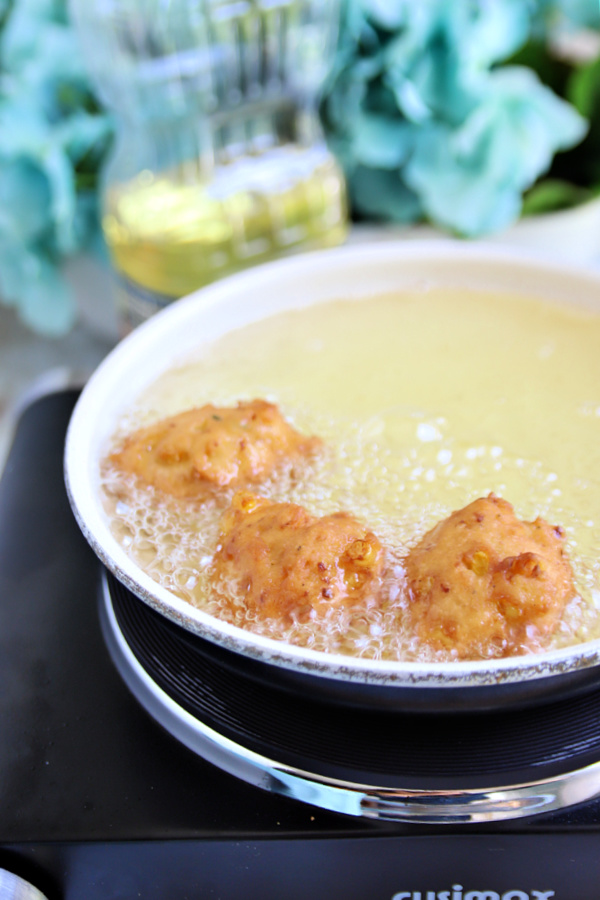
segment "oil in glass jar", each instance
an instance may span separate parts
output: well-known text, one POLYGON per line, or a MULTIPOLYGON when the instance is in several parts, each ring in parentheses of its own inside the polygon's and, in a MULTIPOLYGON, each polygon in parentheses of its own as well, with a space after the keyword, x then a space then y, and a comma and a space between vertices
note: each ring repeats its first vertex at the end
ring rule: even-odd
POLYGON ((296 251, 342 243, 348 229, 345 188, 340 168, 324 142, 315 108, 336 33, 337 4, 328 0, 176 0, 72 0, 73 17, 100 97, 115 116, 117 138, 102 183, 102 225, 115 273, 117 304, 124 333, 176 299, 234 271, 296 251))

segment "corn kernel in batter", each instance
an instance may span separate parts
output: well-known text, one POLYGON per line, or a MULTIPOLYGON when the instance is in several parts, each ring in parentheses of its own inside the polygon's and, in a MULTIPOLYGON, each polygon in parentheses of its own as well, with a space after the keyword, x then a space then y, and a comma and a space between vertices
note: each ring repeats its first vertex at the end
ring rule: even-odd
POLYGON ((313 517, 301 506, 289 502, 275 503, 247 492, 239 492, 223 518, 220 540, 214 559, 212 582, 217 591, 226 583, 234 586, 237 597, 232 603, 241 603, 265 617, 288 618, 292 616, 305 617, 314 609, 317 614, 333 604, 352 604, 365 603, 374 598, 381 585, 384 556, 383 549, 377 537, 348 513, 340 512, 321 517, 313 517))
POLYGON ((564 549, 564 533, 560 527, 552 527, 538 517, 533 523, 519 520, 508 502, 492 494, 453 513, 427 533, 405 559, 409 600, 409 620, 419 638, 435 649, 454 651, 457 656, 464 659, 520 653, 530 639, 547 636, 555 629, 567 603, 575 594, 572 570, 564 549))

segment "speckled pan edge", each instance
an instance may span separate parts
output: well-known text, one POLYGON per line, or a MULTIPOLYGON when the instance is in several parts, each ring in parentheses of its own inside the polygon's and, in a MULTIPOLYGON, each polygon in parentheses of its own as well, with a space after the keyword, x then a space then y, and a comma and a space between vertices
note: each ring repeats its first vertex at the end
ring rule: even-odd
POLYGON ((248 321, 285 308, 348 295, 356 297, 409 285, 449 282, 517 290, 566 301, 573 295, 580 302, 600 310, 600 273, 574 268, 483 245, 403 241, 317 252, 262 266, 210 286, 173 305, 136 330, 113 350, 92 376, 81 395, 69 424, 65 452, 65 478, 69 499, 80 528, 99 559, 128 588, 151 607, 184 628, 239 654, 279 667, 353 683, 426 688, 486 686, 545 678, 600 665, 600 641, 539 655, 497 661, 421 664, 369 661, 305 650, 249 633, 200 612, 156 584, 130 560, 109 533, 96 491, 102 442, 115 420, 115 413, 181 355, 199 344, 199 322, 206 341, 240 323, 235 304, 247 311, 251 296, 258 298, 248 321))

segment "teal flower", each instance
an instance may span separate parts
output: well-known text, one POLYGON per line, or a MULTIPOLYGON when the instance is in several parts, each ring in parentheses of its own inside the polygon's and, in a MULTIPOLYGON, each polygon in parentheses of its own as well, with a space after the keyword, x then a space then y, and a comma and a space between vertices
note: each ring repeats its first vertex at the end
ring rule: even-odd
POLYGON ((354 215, 408 222, 425 218, 452 231, 471 237, 503 229, 520 215, 523 193, 547 170, 557 152, 578 144, 586 133, 587 123, 573 108, 557 96, 529 70, 504 63, 524 45, 549 10, 541 10, 541 0, 347 0, 339 50, 321 107, 325 131, 346 172, 354 215))
POLYGON ((36 248, 29 249, 27 245, 15 241, 5 235, 0 234, 0 295, 7 305, 17 307, 24 322, 33 329, 49 336, 59 336, 69 330, 74 323, 75 315, 74 301, 69 288, 52 259, 36 248))
POLYGON ((466 236, 475 236, 500 230, 508 226, 520 215, 523 194, 549 167, 555 153, 580 141, 587 131, 587 123, 570 106, 544 87, 530 70, 518 67, 507 67, 488 74, 488 87, 480 103, 459 127, 452 129, 441 126, 422 134, 417 149, 405 168, 406 183, 418 194, 429 219, 466 236))
POLYGON ((600 25, 600 7, 597 0, 538 0, 537 16, 551 26, 555 23, 561 21, 575 27, 585 27, 598 29, 600 25))
POLYGON ((67 19, 65 4, 56 0, 13 0, 0 37, 0 299, 15 308, 30 326, 48 334, 61 334, 70 327, 76 314, 73 299, 60 271, 63 259, 93 245, 98 229, 94 181, 111 139, 111 124, 89 89, 78 46, 67 19))
POLYGON ((50 204, 51 200, 51 189, 44 171, 30 159, 23 157, 6 160, 0 167, 0 233, 24 244, 34 242, 46 232, 51 224, 50 204))
POLYGON ((397 170, 372 168, 358 165, 353 171, 352 184, 352 199, 355 205, 366 216, 374 220, 394 220, 398 222, 408 224, 421 217, 422 207, 418 194, 410 189, 401 178, 397 170))

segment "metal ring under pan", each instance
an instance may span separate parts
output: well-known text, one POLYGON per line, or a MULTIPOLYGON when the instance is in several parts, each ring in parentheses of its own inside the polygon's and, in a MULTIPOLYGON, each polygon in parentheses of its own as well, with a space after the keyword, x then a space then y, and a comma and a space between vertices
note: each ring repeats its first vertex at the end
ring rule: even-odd
MULTIPOLYGON (((600 796, 600 761, 588 740, 588 752, 567 754, 553 751, 557 759, 544 770, 546 777, 511 781, 511 773, 504 779, 492 770, 487 780, 494 779, 492 786, 487 785, 481 773, 478 780, 463 772, 442 787, 432 787, 436 779, 424 777, 417 779, 423 786, 415 786, 414 778, 382 773, 371 780, 337 777, 319 762, 310 769, 289 761, 279 761, 268 753, 252 749, 201 720, 159 685, 143 666, 125 638, 115 611, 106 579, 103 579, 100 601, 101 623, 109 651, 125 683, 147 712, 177 739, 206 760, 232 775, 258 787, 331 811, 385 821, 449 824, 486 822, 515 819, 560 809, 600 796)), ((227 702, 216 693, 209 698, 209 705, 225 707, 227 702)), ((397 719, 399 742, 410 717, 401 717, 397 719)), ((440 724, 438 740, 444 742, 444 727, 440 724)), ((365 718, 356 720, 357 729, 364 728, 365 718)), ((542 770, 534 765, 529 771, 540 776, 542 770)), ((463 756, 470 757, 470 747, 463 746, 463 756)), ((227 710, 217 709, 222 722, 227 710)))
MULTIPOLYGON (((596 666, 552 676, 488 684, 432 686, 403 684, 383 684, 333 678, 310 671, 299 671, 250 657, 195 634, 164 616, 161 622, 156 620, 153 609, 149 605, 136 602, 134 606, 139 625, 155 621, 154 629, 175 636, 177 644, 191 648, 195 654, 216 662, 233 676, 254 681, 269 689, 276 687, 295 698, 308 696, 317 701, 339 707, 386 712, 459 714, 492 711, 502 712, 535 707, 562 699, 572 699, 592 691, 599 686, 596 666)), ((113 599, 138 596, 135 591, 131 591, 109 570, 107 576, 113 599)), ((131 634, 141 659, 147 655, 143 641, 135 626, 131 634)))

